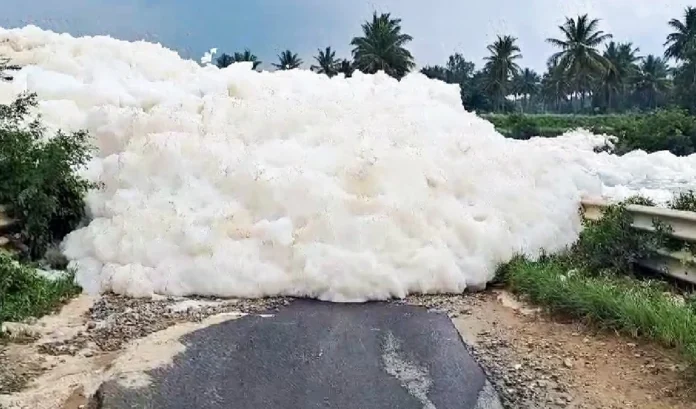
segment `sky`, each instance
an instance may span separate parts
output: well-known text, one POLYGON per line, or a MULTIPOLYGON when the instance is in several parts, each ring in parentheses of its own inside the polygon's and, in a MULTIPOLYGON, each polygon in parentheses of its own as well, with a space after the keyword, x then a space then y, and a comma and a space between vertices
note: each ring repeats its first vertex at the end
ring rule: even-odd
POLYGON ((665 37, 670 30, 666 23, 672 18, 681 18, 690 0, 382 0, 38 0, 0 0, 0 26, 8 28, 33 24, 46 29, 78 35, 104 34, 126 40, 145 40, 160 43, 179 52, 183 57, 199 59, 209 48, 217 47, 220 51, 229 53, 249 47, 264 63, 264 68, 269 68, 281 51, 288 49, 298 53, 308 67, 319 49, 332 46, 340 57, 348 57, 351 53, 350 40, 361 32, 360 24, 375 12, 389 12, 402 19, 403 31, 415 37, 408 47, 413 53, 418 66, 444 63, 448 55, 458 51, 479 66, 487 53, 486 46, 502 33, 516 36, 524 57, 520 65, 542 72, 553 48, 545 42, 546 38, 559 36, 558 25, 562 24, 565 16, 589 13, 591 17, 601 19, 601 29, 614 35, 616 42, 631 41, 641 50, 641 55, 662 54, 665 37))

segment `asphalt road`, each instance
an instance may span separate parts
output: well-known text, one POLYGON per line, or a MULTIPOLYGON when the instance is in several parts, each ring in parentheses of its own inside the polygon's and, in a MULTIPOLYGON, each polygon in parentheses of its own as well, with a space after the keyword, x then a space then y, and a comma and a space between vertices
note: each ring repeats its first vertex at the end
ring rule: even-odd
POLYGON ((147 388, 129 389, 112 380, 100 388, 93 407, 105 409, 216 409, 221 408, 250 409, 300 409, 329 408, 352 409, 496 409, 500 406, 482 371, 470 356, 448 317, 419 307, 381 303, 355 304, 336 304, 311 301, 295 301, 271 317, 249 316, 209 327, 187 335, 182 340, 188 349, 175 358, 173 365, 150 372, 153 382, 147 388))

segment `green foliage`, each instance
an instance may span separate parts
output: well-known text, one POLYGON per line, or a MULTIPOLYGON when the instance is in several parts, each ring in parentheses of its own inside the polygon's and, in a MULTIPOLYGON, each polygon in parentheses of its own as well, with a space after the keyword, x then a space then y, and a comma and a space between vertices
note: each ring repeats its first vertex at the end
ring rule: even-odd
POLYGON ((605 329, 617 331, 636 337, 644 337, 658 342, 668 347, 676 347, 691 363, 696 363, 696 311, 678 298, 668 292, 663 284, 650 281, 641 281, 631 278, 612 275, 591 275, 581 269, 569 269, 566 263, 550 257, 535 263, 519 257, 503 268, 509 288, 514 292, 525 295, 531 302, 542 305, 552 312, 568 317, 574 317, 605 329))
POLYGON ((683 156, 693 153, 696 147, 696 117, 689 115, 687 111, 676 109, 670 110, 659 110, 649 114, 636 117, 634 121, 624 122, 615 126, 615 135, 619 137, 619 142, 617 146, 617 154, 639 149, 652 152, 667 150, 676 155, 683 156))
POLYGON ((0 202, 10 206, 10 216, 20 220, 22 241, 28 245, 31 258, 41 257, 49 244, 64 237, 68 233, 75 228, 84 216, 84 203, 83 198, 88 189, 94 186, 75 174, 75 169, 87 163, 90 156, 90 147, 88 143, 88 136, 85 132, 61 133, 50 139, 44 137, 43 130, 37 121, 32 122, 27 126, 21 125, 37 103, 35 95, 23 95, 10 105, 0 105, 0 175, 0 202))
POLYGON ((483 117, 493 123, 502 134, 512 138, 525 139, 531 136, 540 136, 553 137, 578 128, 588 129, 594 133, 614 135, 619 139, 614 152, 620 154, 639 149, 649 153, 665 150, 679 156, 686 156, 696 151, 696 118, 684 110, 676 109, 658 110, 648 114, 598 115, 564 115, 550 114, 546 115, 494 114, 483 115, 483 117))
POLYGON ((236 62, 252 62, 252 69, 255 70, 263 63, 257 59, 259 58, 248 49, 246 49, 242 52, 236 52, 232 55, 224 53, 217 58, 215 64, 220 68, 225 68, 236 62))
POLYGON ((626 208, 626 204, 650 204, 648 200, 640 198, 634 198, 625 203, 611 206, 605 210, 601 219, 596 221, 587 220, 578 240, 572 247, 569 256, 575 265, 588 271, 599 272, 607 271, 619 274, 632 272, 633 264, 638 260, 650 258, 656 254, 655 250, 663 246, 667 239, 666 231, 662 230, 664 234, 656 234, 636 230, 631 227, 633 218, 626 208))
POLYGON ((676 210, 696 212, 696 193, 693 191, 688 191, 686 192, 681 192, 674 197, 670 203, 670 208, 676 210))
POLYGON ((40 276, 35 269, 21 265, 7 253, 0 250, 0 324, 5 321, 20 321, 28 317, 38 317, 52 311, 72 296, 79 293, 80 289, 74 283, 74 277, 72 273, 66 273, 65 276, 54 279, 50 279, 40 276))
POLYGON ((415 65, 413 55, 405 47, 413 38, 409 35, 401 32, 401 20, 397 18, 392 18, 389 13, 378 14, 375 12, 371 21, 366 21, 362 26, 363 35, 352 39, 351 44, 354 47, 352 51, 355 65, 360 71, 371 74, 382 71, 391 76, 399 79, 406 75, 415 65))
POLYGON ((279 63, 277 64, 271 64, 276 68, 280 70, 290 70, 299 68, 303 62, 298 56, 299 55, 289 50, 287 50, 278 55, 279 63))
POLYGON ((318 55, 314 57, 318 64, 311 66, 311 70, 316 72, 320 74, 324 74, 330 77, 335 76, 339 71, 339 66, 340 62, 335 58, 336 52, 329 47, 324 50, 318 50, 318 55))

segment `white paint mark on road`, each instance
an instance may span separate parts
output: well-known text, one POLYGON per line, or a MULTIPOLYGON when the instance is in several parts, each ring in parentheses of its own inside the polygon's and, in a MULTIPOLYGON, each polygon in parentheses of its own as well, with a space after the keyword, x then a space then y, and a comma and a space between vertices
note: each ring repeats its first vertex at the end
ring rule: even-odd
POLYGON ((391 332, 388 332, 383 347, 382 359, 386 372, 398 379, 403 387, 413 396, 423 404, 423 409, 436 409, 435 405, 430 401, 427 395, 432 384, 432 380, 427 369, 409 361, 400 354, 400 346, 398 341, 391 332))

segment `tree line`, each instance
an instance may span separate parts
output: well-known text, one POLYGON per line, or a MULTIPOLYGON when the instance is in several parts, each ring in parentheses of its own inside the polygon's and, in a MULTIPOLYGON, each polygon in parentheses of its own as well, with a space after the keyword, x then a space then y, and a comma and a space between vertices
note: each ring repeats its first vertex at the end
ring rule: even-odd
MULTIPOLYGON (((499 35, 493 43, 487 46, 488 55, 480 70, 460 53, 452 54, 443 65, 424 66, 420 71, 428 77, 460 85, 462 101, 467 109, 483 112, 620 113, 630 111, 645 111, 668 106, 678 106, 696 113, 696 8, 687 6, 682 17, 667 22, 673 31, 666 37, 664 55, 640 55, 640 49, 630 42, 615 42, 612 34, 600 30, 600 20, 584 15, 567 18, 559 28, 559 36, 545 40, 558 50, 548 58, 546 71, 540 74, 529 68, 520 67, 522 52, 515 37, 508 35, 499 35)), ((362 35, 354 37, 350 43, 352 47, 351 58, 338 58, 331 46, 319 50, 310 69, 330 77, 340 74, 350 77, 356 69, 370 74, 381 70, 399 80, 415 67, 414 57, 406 46, 413 38, 402 31, 401 20, 388 13, 374 13, 371 20, 362 23, 362 35)), ((251 61, 256 70, 261 64, 256 55, 247 49, 242 52, 220 55, 215 64, 222 68, 239 61, 251 61)), ((278 55, 278 62, 272 64, 277 70, 298 69, 304 62, 296 53, 286 50, 278 55)))

